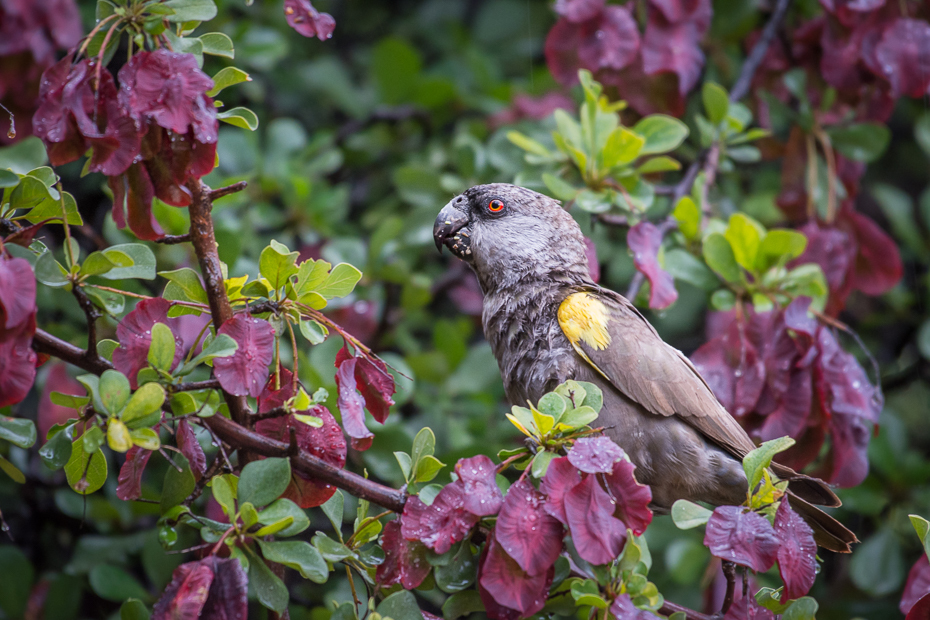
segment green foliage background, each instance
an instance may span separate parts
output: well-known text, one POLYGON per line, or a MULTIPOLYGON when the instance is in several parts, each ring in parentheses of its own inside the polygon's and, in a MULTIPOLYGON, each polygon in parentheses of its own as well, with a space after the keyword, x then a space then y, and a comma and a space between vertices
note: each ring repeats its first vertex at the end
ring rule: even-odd
MULTIPOLYGON (((280 3, 221 0, 210 29, 228 33, 236 44, 236 65, 251 73, 252 81, 224 91, 224 104, 250 106, 262 121, 256 132, 223 126, 219 142, 219 168, 204 180, 213 187, 248 179, 249 190, 219 202, 214 210, 220 254, 233 275, 257 274, 257 255, 272 239, 334 263, 349 262, 364 271, 364 280, 335 316, 399 370, 397 407, 386 425, 371 424, 376 437, 371 451, 350 456, 350 466, 398 487, 405 481, 392 452, 408 449, 417 430, 427 425, 437 433, 437 457, 446 464, 477 453, 493 454, 521 440, 506 418, 500 376, 476 316, 466 314, 450 298, 450 260, 437 255, 430 232, 437 210, 458 192, 480 182, 513 181, 542 190, 539 170, 524 163, 523 152, 487 123, 488 116, 507 107, 514 93, 541 94, 556 88, 542 57, 543 40, 554 18, 548 2, 535 0, 318 2, 338 20, 334 37, 325 43, 300 37, 286 26, 280 3)), ((860 487, 842 491, 844 521, 864 540, 851 557, 830 557, 811 595, 821 602, 821 618, 894 618, 906 573, 921 549, 906 514, 930 514, 930 410, 927 264, 930 259, 930 191, 925 191, 930 160, 930 115, 924 102, 902 101, 892 120, 892 148, 869 169, 860 208, 891 227, 908 265, 903 283, 880 299, 853 298, 847 318, 880 362, 888 397, 879 432, 870 446, 871 474, 860 487)), ((21 617, 35 581, 49 582, 45 620, 109 616, 127 596, 152 603, 183 556, 164 555, 153 527, 158 507, 116 500, 116 462, 103 492, 81 499, 51 474, 25 488, 0 475, 0 505, 16 544, 0 544, 0 618, 21 617)), ((655 563, 650 576, 669 600, 700 609, 709 558, 698 531, 681 532, 662 516, 646 532, 655 563)), ((716 201, 725 215, 740 208, 770 226, 781 219, 773 200, 780 186, 778 164, 745 165, 719 177, 716 201)), ((718 0, 715 9, 705 78, 728 86, 734 78, 743 39, 760 17, 751 2, 718 0)), ((679 300, 667 312, 649 317, 667 340, 688 353, 702 343, 708 291, 678 280, 679 300)), ((596 244, 604 285, 624 292, 634 270, 620 230, 596 225, 579 211, 579 223, 596 244)), ((114 227, 99 176, 80 177, 79 162, 60 169, 66 185, 110 244, 132 240, 114 227)), ((291 617, 327 620, 329 601, 351 599, 347 581, 336 575, 324 586, 293 581, 291 617)), ((72 296, 39 286, 40 323, 64 337, 81 334, 84 319, 72 296)), ((306 385, 329 388, 334 407, 333 361, 341 340, 306 348, 299 368, 306 385)), ((22 173, 42 163, 45 152, 34 139, 0 151, 0 163, 22 173)), ((186 211, 159 204, 156 215, 170 235, 187 232, 186 211)), ((157 246, 159 264, 186 266, 194 260, 186 246, 157 246)), ((544 135, 555 126, 552 120, 520 124, 527 135, 544 135)), ((20 416, 36 411, 40 395, 35 392, 17 409, 20 416)), ((34 455, 10 446, 9 459, 22 466, 34 455)), ((311 510, 312 531, 329 527, 321 510, 311 510)), ((226 61, 209 56, 204 69, 212 76, 226 61)), ((93 23, 93 2, 81 1, 86 25, 93 23)), ((434 589, 419 594, 439 606, 444 596, 434 589)), ((112 336, 116 324, 109 323, 101 336, 112 336)), ((250 610, 259 618, 266 611, 256 604, 250 610)), ((671 208, 659 200, 656 213, 671 208)), ((161 480, 155 470, 146 479, 161 480)))

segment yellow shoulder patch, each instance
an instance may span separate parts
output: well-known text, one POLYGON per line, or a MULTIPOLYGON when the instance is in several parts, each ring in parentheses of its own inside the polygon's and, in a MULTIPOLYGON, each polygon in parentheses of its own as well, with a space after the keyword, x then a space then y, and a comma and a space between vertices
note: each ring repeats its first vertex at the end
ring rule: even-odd
POLYGON ((574 347, 580 340, 596 350, 605 350, 612 340, 607 329, 609 314, 607 307, 595 297, 587 293, 579 292, 570 295, 560 304, 557 315, 560 327, 574 347))

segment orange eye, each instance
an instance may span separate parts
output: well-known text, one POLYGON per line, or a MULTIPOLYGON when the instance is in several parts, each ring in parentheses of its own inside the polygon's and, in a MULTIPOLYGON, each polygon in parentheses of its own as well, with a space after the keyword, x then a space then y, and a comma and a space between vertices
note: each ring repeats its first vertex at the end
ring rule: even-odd
POLYGON ((488 210, 493 213, 498 213, 502 211, 504 207, 504 203, 499 199, 491 200, 488 206, 488 210))

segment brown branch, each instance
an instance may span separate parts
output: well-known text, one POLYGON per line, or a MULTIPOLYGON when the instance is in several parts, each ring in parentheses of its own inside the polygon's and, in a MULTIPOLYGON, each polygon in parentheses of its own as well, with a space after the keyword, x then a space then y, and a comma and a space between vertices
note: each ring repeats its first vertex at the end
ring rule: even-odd
POLYGON ((96 320, 102 316, 102 314, 89 298, 81 286, 74 284, 72 290, 74 296, 85 315, 88 330, 87 345, 84 356, 89 359, 94 359, 99 357, 97 350, 97 333, 96 320))
MULTIPOLYGON (((352 472, 337 468, 324 461, 301 450, 296 456, 291 457, 291 464, 295 470, 324 483, 332 485, 387 509, 401 513, 407 498, 404 492, 372 481, 352 472)), ((246 450, 262 456, 288 457, 289 443, 274 440, 254 432, 221 415, 215 415, 201 420, 222 441, 241 450, 246 450)), ((38 328, 33 340, 33 346, 37 352, 49 354, 94 374, 100 374, 114 365, 102 358, 91 360, 85 359, 83 350, 38 328)))
POLYGON ((658 609, 659 613, 664 615, 669 616, 675 613, 684 613, 687 620, 718 620, 718 617, 705 614, 692 610, 689 608, 676 604, 666 600, 663 605, 658 609))
POLYGON ((177 235, 166 235, 160 238, 155 240, 156 243, 167 245, 172 245, 184 243, 190 241, 190 235, 188 232, 187 234, 177 235))
POLYGON ((182 383, 175 386, 168 386, 167 389, 172 390, 176 392, 193 391, 208 389, 220 389, 220 383, 215 379, 211 379, 202 381, 182 383))
POLYGON ((208 198, 211 203, 222 197, 243 191, 247 187, 248 183, 245 181, 241 181, 224 187, 213 190, 211 190, 204 185, 203 187, 207 190, 209 194, 208 198))
POLYGON ((736 579, 736 564, 727 560, 722 560, 722 568, 726 581, 726 590, 720 613, 723 615, 729 610, 734 600, 736 579))
MULTIPOLYGON (((245 188, 246 183, 242 182, 219 190, 213 191, 199 180, 191 179, 187 186, 193 196, 189 208, 191 222, 190 227, 190 238, 199 262, 214 325, 217 330, 228 320, 233 317, 233 312, 227 295, 214 232, 213 221, 211 215, 213 199, 245 188)), ((245 396, 233 396, 224 391, 224 396, 232 418, 237 424, 248 427, 250 413, 245 396)))

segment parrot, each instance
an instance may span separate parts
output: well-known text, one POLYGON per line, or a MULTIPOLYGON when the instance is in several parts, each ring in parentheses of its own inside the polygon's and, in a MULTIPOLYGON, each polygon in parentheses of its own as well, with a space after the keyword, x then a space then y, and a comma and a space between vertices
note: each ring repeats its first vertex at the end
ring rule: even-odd
MULTIPOLYGON (((596 284, 590 276, 584 238, 576 221, 554 198, 505 182, 474 186, 451 200, 440 210, 432 232, 440 254, 444 247, 474 270, 483 294, 482 327, 498 364, 508 401, 514 406, 534 402, 567 380, 595 383, 604 393, 599 421, 608 437, 620 446, 636 466, 636 480, 651 487, 653 510, 666 514, 679 498, 714 505, 741 505, 747 497, 748 484, 741 459, 757 446, 719 401, 686 355, 665 342, 638 309, 622 295, 596 284)), ((818 546, 846 554, 857 541, 855 534, 815 505, 838 507, 841 502, 827 484, 772 461, 770 469, 779 479, 789 481, 787 494, 792 508, 811 526, 818 546)))

